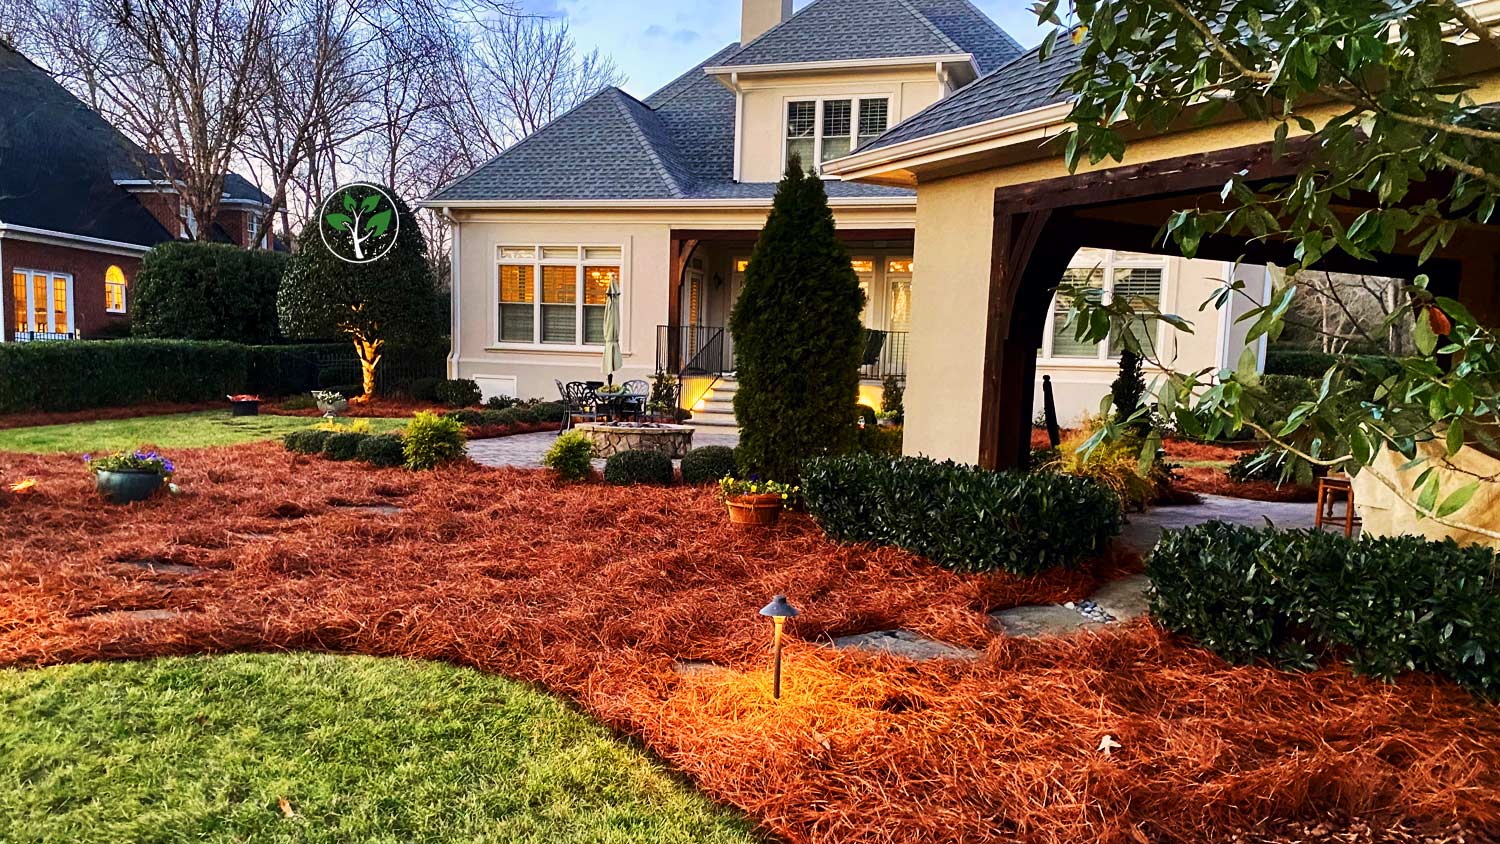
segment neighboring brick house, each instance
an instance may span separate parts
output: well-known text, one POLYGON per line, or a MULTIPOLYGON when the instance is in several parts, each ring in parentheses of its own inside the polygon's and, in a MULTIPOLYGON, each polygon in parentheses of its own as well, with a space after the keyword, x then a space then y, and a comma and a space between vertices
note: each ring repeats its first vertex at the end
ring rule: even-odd
MULTIPOLYGON (((143 255, 157 243, 195 236, 197 225, 165 180, 151 177, 148 155, 36 65, 0 41, 0 280, 0 314, 4 314, 0 341, 116 336, 128 330, 131 286, 143 255)), ((268 239, 254 231, 255 221, 269 204, 269 198, 239 175, 226 176, 224 200, 214 226, 214 241, 265 247, 268 239)))

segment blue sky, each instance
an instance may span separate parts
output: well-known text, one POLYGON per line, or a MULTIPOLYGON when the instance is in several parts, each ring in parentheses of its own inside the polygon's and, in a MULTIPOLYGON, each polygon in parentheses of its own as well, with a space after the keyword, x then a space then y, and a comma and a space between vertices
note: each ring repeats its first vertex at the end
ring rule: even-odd
MULTIPOLYGON (((738 39, 740 0, 522 0, 522 5, 535 14, 566 17, 579 44, 609 54, 629 77, 625 90, 638 97, 644 97, 726 45, 738 39)), ((1027 0, 972 0, 1022 44, 1029 47, 1039 43, 1046 32, 1037 26, 1027 0)), ((812 0, 796 0, 797 10, 812 0)))

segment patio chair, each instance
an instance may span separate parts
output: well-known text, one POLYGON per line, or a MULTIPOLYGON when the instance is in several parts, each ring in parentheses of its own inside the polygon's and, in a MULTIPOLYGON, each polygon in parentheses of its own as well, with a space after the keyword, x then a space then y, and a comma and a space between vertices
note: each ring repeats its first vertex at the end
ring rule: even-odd
POLYGON ((627 413, 636 421, 640 421, 644 418, 647 404, 649 400, 651 388, 649 383, 644 380, 637 379, 625 382, 622 386, 627 398, 627 413))
POLYGON ((564 424, 564 430, 570 430, 578 421, 591 422, 598 421, 602 414, 599 411, 597 395, 593 389, 583 382, 570 382, 562 387, 564 397, 567 407, 567 414, 564 424))

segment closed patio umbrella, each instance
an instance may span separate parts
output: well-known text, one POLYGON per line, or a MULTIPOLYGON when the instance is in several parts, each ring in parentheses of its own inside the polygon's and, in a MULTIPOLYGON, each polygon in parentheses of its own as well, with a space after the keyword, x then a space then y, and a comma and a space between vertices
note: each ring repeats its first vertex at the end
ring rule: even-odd
POLYGON ((620 342, 620 333, 621 317, 620 306, 621 292, 617 281, 612 281, 608 289, 604 317, 604 342, 602 370, 608 384, 613 384, 613 375, 622 368, 623 363, 620 342))

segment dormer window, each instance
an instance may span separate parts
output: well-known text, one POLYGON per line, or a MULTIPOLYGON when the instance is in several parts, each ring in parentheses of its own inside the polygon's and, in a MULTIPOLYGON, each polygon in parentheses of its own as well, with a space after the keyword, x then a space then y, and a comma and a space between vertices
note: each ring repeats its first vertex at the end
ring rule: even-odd
POLYGON ((795 156, 812 172, 819 172, 824 163, 850 154, 885 132, 889 124, 889 97, 873 97, 815 99, 788 101, 785 154, 787 163, 795 156))

